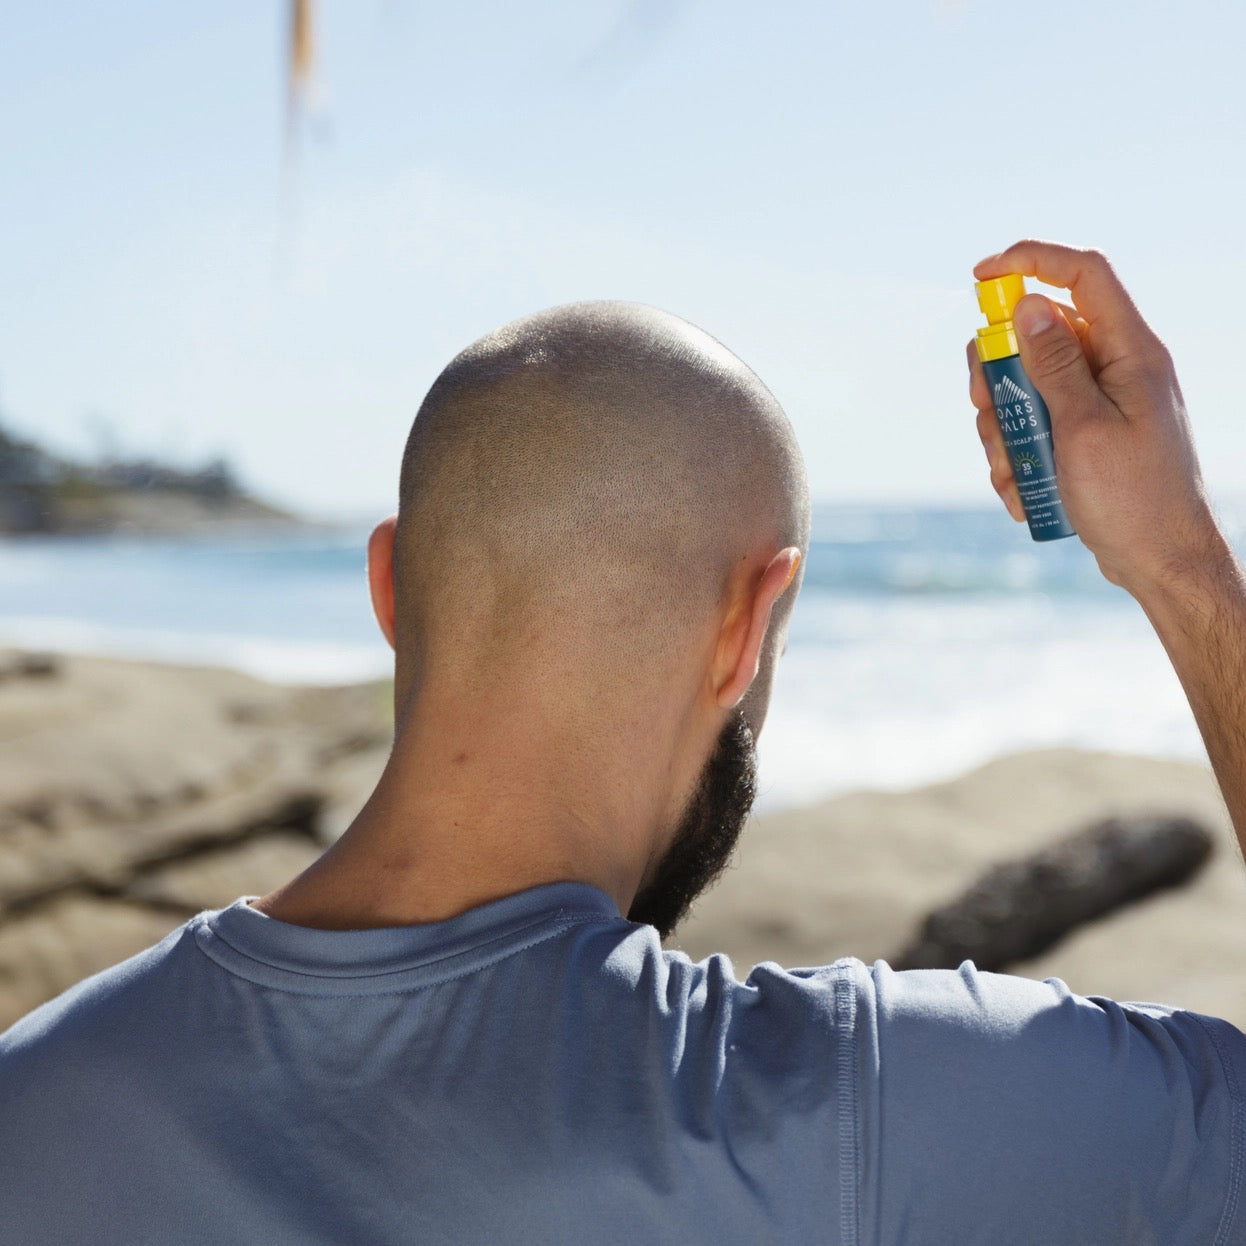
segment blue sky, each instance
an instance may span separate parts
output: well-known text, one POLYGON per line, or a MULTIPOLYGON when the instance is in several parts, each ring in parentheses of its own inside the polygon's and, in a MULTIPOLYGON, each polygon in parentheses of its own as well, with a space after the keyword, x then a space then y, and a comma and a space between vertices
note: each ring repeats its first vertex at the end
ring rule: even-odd
POLYGON ((668 308, 707 328, 756 368, 789 410, 819 499, 991 501, 966 395, 963 345, 979 322, 969 269, 980 256, 1028 233, 1104 247, 1175 354, 1214 495, 1246 494, 1246 425, 1238 396, 1246 99, 1239 62, 1246 39, 1246 6, 1226 0, 1018 3, 1008 0, 741 3, 734 0, 455 0, 321 0, 317 7, 319 109, 302 135, 295 178, 283 182, 285 4, 270 0, 100 5, 46 1, 7 16, 0 69, 0 412, 8 423, 73 451, 105 444, 187 460, 225 452, 261 493, 306 509, 364 516, 392 505, 401 443, 423 392, 449 356, 485 330, 543 306, 584 298, 631 298, 668 308))

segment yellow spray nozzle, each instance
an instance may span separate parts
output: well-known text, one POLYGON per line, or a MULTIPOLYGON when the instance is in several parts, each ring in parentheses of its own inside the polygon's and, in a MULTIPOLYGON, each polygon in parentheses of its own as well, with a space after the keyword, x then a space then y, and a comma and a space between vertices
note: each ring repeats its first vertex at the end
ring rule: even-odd
POLYGON ((977 331, 977 344, 979 356, 983 362, 1015 355, 1018 351, 1012 320, 1015 306, 1026 293, 1024 278, 1018 274, 1008 274, 999 278, 976 282, 975 289, 980 308, 987 318, 988 326, 977 331))
POLYGON ((1024 278, 1017 274, 1009 274, 999 278, 977 282, 975 288, 980 308, 986 316, 989 324, 994 325, 1012 320, 1015 306, 1026 293, 1024 278))

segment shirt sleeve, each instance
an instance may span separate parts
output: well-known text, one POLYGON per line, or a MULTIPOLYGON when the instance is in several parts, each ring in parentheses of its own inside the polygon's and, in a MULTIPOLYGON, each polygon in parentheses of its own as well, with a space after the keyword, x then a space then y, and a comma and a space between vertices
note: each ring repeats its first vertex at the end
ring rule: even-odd
POLYGON ((1242 1083, 1246 1081, 1246 1036, 1227 1022, 1165 1007, 1078 996, 1055 978, 1042 983, 978 971, 968 962, 958 971, 894 971, 881 962, 861 973, 857 1011, 859 1208, 864 1243, 1108 1243, 1220 1246, 1246 1242, 1246 1223, 1238 1207, 1243 1155, 1242 1083))

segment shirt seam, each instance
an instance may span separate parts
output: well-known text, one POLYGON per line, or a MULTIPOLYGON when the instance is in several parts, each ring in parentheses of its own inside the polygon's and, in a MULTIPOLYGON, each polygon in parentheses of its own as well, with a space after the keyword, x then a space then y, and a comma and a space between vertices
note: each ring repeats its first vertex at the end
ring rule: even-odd
POLYGON ((1225 1080, 1229 1088, 1232 1120, 1229 1181, 1223 1211, 1213 1246, 1227 1246, 1231 1229, 1236 1219, 1241 1187, 1243 1151, 1243 1115, 1240 1089, 1235 1070, 1216 1029, 1196 1014, 1190 1014, 1209 1037, 1218 1057, 1225 1080))
MULTIPOLYGON (((541 914, 528 921, 475 943, 397 968, 367 973, 348 972, 341 974, 319 973, 281 965, 252 953, 232 940, 220 929, 208 926, 211 935, 219 939, 240 956, 279 971, 310 977, 331 979, 339 976, 345 979, 371 978, 406 972, 425 966, 432 966, 479 949, 487 948, 509 937, 551 920, 550 914, 541 914)), ((593 911, 560 908, 554 920, 564 924, 582 919, 613 920, 593 911)))
MULTIPOLYGON (((563 917, 540 934, 479 960, 472 964, 429 980, 386 991, 372 991, 363 993, 371 996, 408 994, 454 981, 489 967, 558 935, 575 926, 589 924, 609 924, 618 918, 584 912, 563 917)), ((299 979, 329 983, 359 981, 373 982, 387 977, 413 973, 477 950, 508 936, 502 935, 467 949, 396 969, 371 973, 326 975, 276 965, 254 956, 239 948, 216 930, 210 931, 236 954, 252 964, 279 974, 289 974, 299 979)), ((217 958, 196 939, 198 951, 218 966, 234 976, 274 990, 290 989, 292 993, 303 993, 282 985, 255 979, 217 958)), ((357 998, 362 992, 343 989, 310 992, 318 998, 357 998)), ((517 929, 531 929, 538 920, 517 929)))
POLYGON ((858 1187, 860 1182, 858 1164, 861 1149, 857 1084, 856 986, 850 975, 851 967, 841 969, 835 985, 837 1033, 840 1041, 837 1056, 840 1118, 838 1158, 839 1164, 841 1233, 846 1246, 859 1246, 860 1232, 858 1187))

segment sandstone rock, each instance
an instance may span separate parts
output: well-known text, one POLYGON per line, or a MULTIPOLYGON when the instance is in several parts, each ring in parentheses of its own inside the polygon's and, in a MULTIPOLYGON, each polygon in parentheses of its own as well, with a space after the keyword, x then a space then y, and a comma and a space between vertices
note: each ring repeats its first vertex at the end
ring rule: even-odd
POLYGON ((267 683, 233 671, 81 657, 41 657, 0 653, 0 1027, 82 977, 140 950, 200 909, 228 904, 242 894, 266 892, 302 871, 358 811, 383 766, 392 736, 392 685, 387 681, 343 687, 291 688, 267 683), (334 832, 324 829, 326 804, 334 832))
POLYGON ((35 912, 9 920, 0 927, 0 1031, 29 1010, 87 976, 128 957, 159 940, 184 920, 182 916, 159 912, 142 905, 73 893, 50 901, 35 912))
POLYGON ((382 747, 375 747, 343 757, 325 770, 323 777, 324 804, 316 820, 316 833, 321 842, 326 845, 335 842, 349 826, 372 793, 389 757, 390 749, 388 742, 382 747))
POLYGON ((54 679, 23 679, 0 682, 0 808, 29 821, 64 826, 148 817, 158 810, 176 808, 201 795, 228 790, 263 773, 300 762, 303 751, 284 733, 235 724, 225 714, 226 703, 243 697, 272 702, 289 701, 291 692, 233 672, 73 657, 63 659, 62 675, 54 679))
POLYGON ((321 801, 320 792, 305 778, 289 773, 282 773, 151 817, 122 821, 43 826, 24 821, 0 831, 0 909, 30 903, 45 894, 83 883, 110 890, 121 890, 137 870, 188 855, 194 851, 242 840, 261 828, 296 827, 309 833, 321 801))
POLYGON ((48 679, 57 676, 61 670, 61 661, 56 654, 24 652, 0 652, 0 682, 24 679, 48 679))
POLYGON ((260 833, 236 845, 199 852, 187 858, 141 873, 127 887, 125 894, 150 906, 193 913, 201 910, 224 907, 243 895, 263 895, 308 868, 322 849, 304 834, 276 831, 271 833, 260 833))

